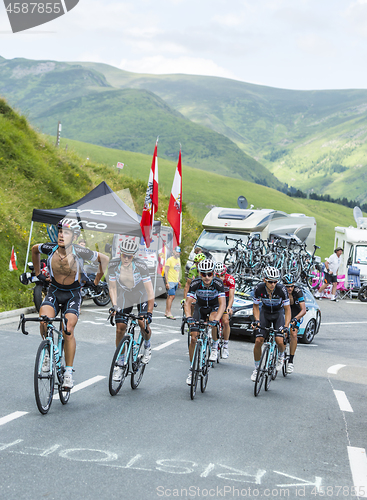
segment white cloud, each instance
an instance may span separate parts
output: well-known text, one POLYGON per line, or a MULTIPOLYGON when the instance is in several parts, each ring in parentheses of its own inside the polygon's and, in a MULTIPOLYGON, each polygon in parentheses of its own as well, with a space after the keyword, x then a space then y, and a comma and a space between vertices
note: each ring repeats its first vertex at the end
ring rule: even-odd
POLYGON ((303 51, 314 56, 319 57, 332 56, 336 55, 337 51, 336 47, 327 39, 319 35, 315 34, 307 34, 309 35, 299 36, 297 42, 298 47, 303 51))

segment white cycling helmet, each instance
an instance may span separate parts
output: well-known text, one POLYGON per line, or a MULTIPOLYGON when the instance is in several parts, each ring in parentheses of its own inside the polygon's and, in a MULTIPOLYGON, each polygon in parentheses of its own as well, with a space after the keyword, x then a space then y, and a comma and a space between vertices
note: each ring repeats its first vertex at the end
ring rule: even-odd
POLYGON ((130 239, 126 239, 121 242, 120 247, 120 253, 122 253, 128 255, 133 255, 137 252, 139 247, 138 243, 134 240, 130 239))
POLYGON ((275 281, 279 281, 280 277, 280 274, 279 269, 269 266, 265 268, 263 272, 263 275, 266 280, 275 281))
POLYGON ((215 271, 217 274, 221 274, 225 273, 227 269, 225 265, 221 262, 217 262, 215 266, 215 271))
POLYGON ((214 272, 216 264, 215 263, 215 262, 209 259, 206 259, 198 263, 198 271, 204 273, 210 272, 214 272))

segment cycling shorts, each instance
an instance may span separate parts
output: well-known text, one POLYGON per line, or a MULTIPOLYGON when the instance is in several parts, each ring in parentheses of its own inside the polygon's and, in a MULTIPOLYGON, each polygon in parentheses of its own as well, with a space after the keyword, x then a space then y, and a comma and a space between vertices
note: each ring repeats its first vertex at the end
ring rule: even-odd
MULTIPOLYGON (((206 321, 208 320, 210 314, 214 311, 214 312, 218 310, 219 305, 210 307, 198 306, 196 303, 193 315, 194 320, 197 321, 201 320, 206 321)), ((193 325, 193 326, 188 325, 190 326, 190 331, 197 331, 197 326, 193 325)))
MULTIPOLYGON (((126 324, 128 323, 128 319, 127 315, 131 313, 133 309, 133 306, 124 309, 118 312, 116 312, 115 318, 115 322, 121 324, 126 324)), ((148 311, 148 302, 146 301, 140 304, 137 304, 137 307, 139 315, 146 315, 148 311)))
POLYGON ((81 304, 82 300, 81 295, 81 284, 77 281, 68 286, 64 285, 61 287, 57 285, 53 282, 49 285, 47 294, 40 307, 47 305, 53 307, 56 317, 61 308, 65 314, 71 313, 79 317, 81 304))
MULTIPOLYGON (((271 314, 266 312, 261 307, 260 316, 260 329, 256 330, 256 337, 263 337, 266 341, 268 336, 268 332, 263 328, 268 328, 272 327, 276 330, 278 330, 283 327, 284 327, 285 323, 285 319, 284 310, 279 311, 276 313, 271 314)), ((283 337, 283 334, 279 332, 275 333, 275 337, 283 337)))

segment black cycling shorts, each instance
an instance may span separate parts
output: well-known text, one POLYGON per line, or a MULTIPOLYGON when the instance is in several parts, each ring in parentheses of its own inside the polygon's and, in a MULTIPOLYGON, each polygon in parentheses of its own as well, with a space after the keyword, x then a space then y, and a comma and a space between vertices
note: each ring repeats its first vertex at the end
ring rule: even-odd
MULTIPOLYGON (((211 312, 216 311, 218 310, 219 306, 220 305, 206 307, 202 306, 201 307, 196 304, 194 310, 193 317, 195 321, 201 321, 199 320, 207 321, 211 312)), ((190 331, 197 331, 197 326, 193 325, 193 326, 188 325, 190 326, 190 331)))
POLYGON ((332 275, 326 272, 325 271, 324 278, 324 282, 328 284, 337 283, 337 277, 336 275, 332 275))
MULTIPOLYGON (((133 305, 118 312, 116 312, 115 319, 116 324, 118 323, 127 324, 129 318, 125 315, 127 315, 131 313, 133 309, 133 305)), ((146 301, 140 304, 137 304, 137 307, 139 315, 146 315, 148 311, 148 302, 146 301)))
MULTIPOLYGON (((268 332, 263 328, 268 328, 273 327, 276 331, 285 326, 285 317, 283 309, 273 314, 265 312, 262 306, 260 313, 260 329, 256 330, 256 337, 262 337, 266 340, 268 336, 268 332)), ((279 332, 275 334, 275 337, 283 337, 283 334, 279 332)))
POLYGON ((81 295, 81 284, 77 281, 68 287, 64 284, 62 288, 53 282, 49 285, 47 294, 40 307, 47 305, 52 306, 55 311, 55 315, 56 317, 61 308, 65 314, 71 313, 79 317, 81 304, 82 300, 81 295))

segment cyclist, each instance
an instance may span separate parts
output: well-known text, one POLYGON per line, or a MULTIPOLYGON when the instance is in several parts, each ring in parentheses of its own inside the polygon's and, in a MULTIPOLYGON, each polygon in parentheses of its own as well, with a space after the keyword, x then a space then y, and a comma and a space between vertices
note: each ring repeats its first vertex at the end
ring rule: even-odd
POLYGON ((199 275, 198 266, 199 262, 203 261, 206 257, 203 253, 199 253, 195 255, 194 260, 194 264, 189 270, 188 275, 184 289, 184 297, 183 301, 185 301, 187 296, 187 293, 191 284, 192 280, 198 277, 199 275))
POLYGON ((168 258, 165 264, 164 273, 165 280, 167 292, 166 306, 165 311, 165 317, 168 319, 174 320, 176 319, 172 314, 171 310, 172 304, 176 294, 177 289, 181 287, 180 281, 181 275, 181 263, 180 258, 181 248, 178 246, 174 248, 172 256, 168 258))
MULTIPOLYGON (((192 325, 190 328, 191 338, 189 349, 190 362, 192 361, 198 334, 197 327, 193 325, 194 321, 205 320, 209 317, 209 321, 218 323, 224 312, 226 304, 224 286, 221 280, 214 276, 215 266, 215 262, 206 258, 198 264, 199 277, 193 280, 190 286, 185 305, 185 312, 189 326, 192 325), (191 315, 191 306, 194 300, 196 301, 193 317, 191 315)), ((211 351, 210 361, 215 361, 217 357, 218 340, 217 333, 217 327, 213 325, 212 334, 214 339, 212 353, 211 351)), ((190 386, 192 373, 190 371, 186 381, 190 386)))
POLYGON ((278 268, 267 266, 263 272, 263 282, 258 284, 254 289, 253 310, 253 315, 255 319, 253 326, 257 331, 254 349, 254 356, 255 368, 251 377, 251 381, 256 381, 256 377, 261 357, 262 346, 268 333, 263 329, 272 326, 276 329, 275 340, 278 346, 279 353, 277 365, 276 367, 277 371, 281 370, 284 362, 284 334, 288 333, 291 317, 290 302, 286 288, 278 282, 280 278, 280 274, 278 268))
POLYGON ((292 319, 290 325, 290 357, 287 369, 287 373, 291 374, 294 370, 294 357, 297 346, 297 335, 303 317, 306 313, 306 308, 305 301, 302 289, 294 284, 294 277, 290 274, 286 274, 282 280, 287 290, 290 301, 291 313, 292 319))
MULTIPOLYGON (((64 331, 64 342, 66 368, 63 385, 63 389, 70 390, 73 386, 72 371, 76 348, 74 330, 78 320, 81 302, 81 279, 84 275, 83 262, 87 260, 100 264, 94 281, 87 284, 91 286, 97 286, 107 267, 109 259, 106 255, 75 244, 76 240, 80 234, 80 227, 78 221, 70 219, 63 219, 57 224, 58 232, 58 243, 51 243, 37 244, 32 247, 32 259, 34 270, 38 280, 49 284, 48 291, 39 311, 40 316, 45 315, 49 317, 57 316, 61 306, 64 310, 67 327, 67 335, 64 331), (40 272, 40 253, 48 255, 47 266, 50 275, 49 279, 40 272)), ((46 324, 40 323, 41 335, 45 338, 46 324)), ((49 365, 44 367, 45 372, 49 369, 49 365)), ((49 364, 49 358, 44 362, 49 364)))
POLYGON ((226 299, 226 308, 221 319, 223 327, 223 337, 224 341, 223 348, 223 353, 222 355, 223 359, 227 359, 229 357, 229 353, 228 346, 230 334, 230 327, 229 323, 230 317, 233 313, 232 306, 234 301, 235 287, 235 278, 231 275, 227 273, 227 267, 222 263, 220 262, 216 264, 215 272, 217 277, 219 277, 222 281, 224 286, 226 299))
MULTIPOLYGON (((150 342, 151 334, 151 330, 149 326, 152 321, 152 316, 154 305, 154 292, 149 272, 145 262, 134 257, 139 248, 138 242, 131 238, 125 238, 120 245, 120 258, 111 259, 108 269, 109 292, 112 305, 109 312, 115 315, 116 329, 116 347, 118 346, 126 332, 127 320, 126 315, 130 313, 136 304, 140 316, 146 316, 146 326, 144 319, 138 321, 144 341, 144 351, 142 361, 143 364, 148 364, 151 357, 151 347, 150 342), (145 330, 147 327, 148 333, 145 330)), ((121 378, 122 372, 123 360, 120 360, 121 367, 117 365, 114 370, 113 379, 118 382, 121 378)))

